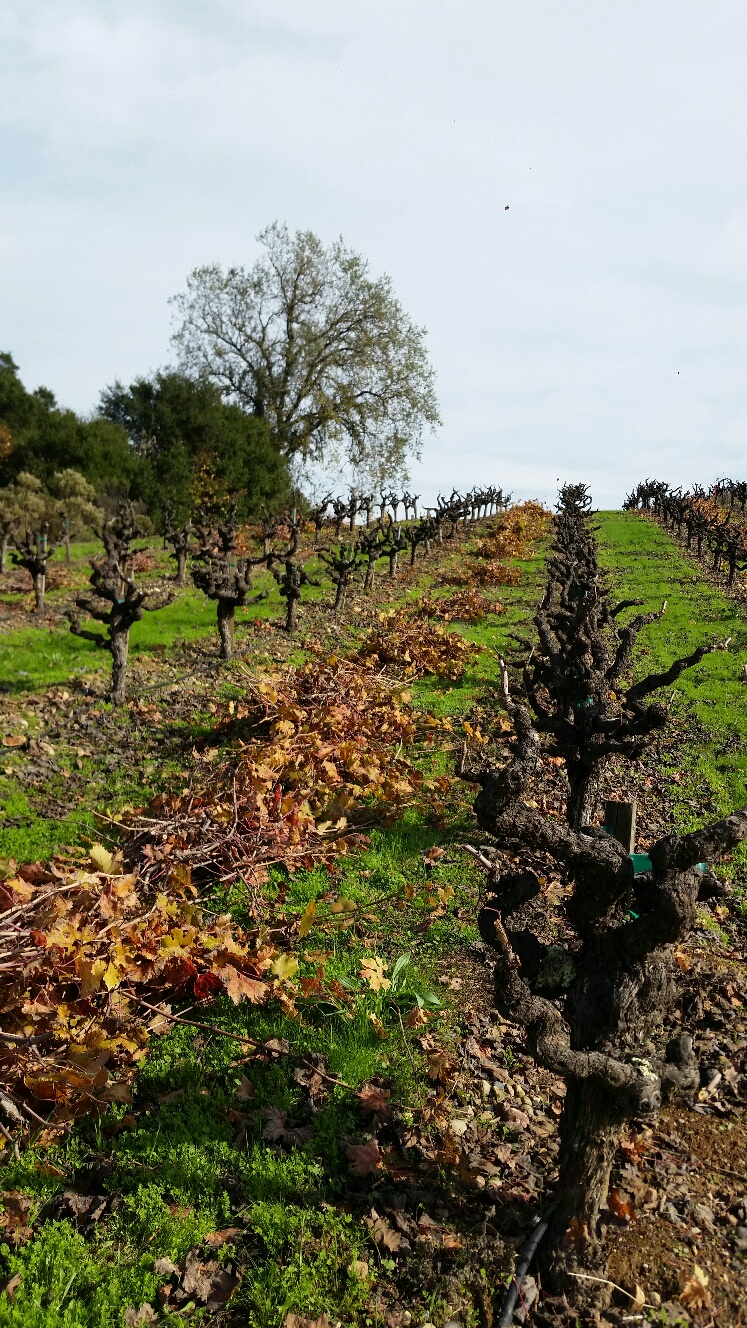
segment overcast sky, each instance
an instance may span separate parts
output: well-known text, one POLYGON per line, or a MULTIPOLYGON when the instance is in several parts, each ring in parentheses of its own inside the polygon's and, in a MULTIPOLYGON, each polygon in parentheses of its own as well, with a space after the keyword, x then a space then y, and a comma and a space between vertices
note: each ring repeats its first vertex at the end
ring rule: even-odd
POLYGON ((48 385, 64 404, 88 413, 106 383, 147 373, 172 361, 170 297, 198 263, 252 264, 259 230, 274 219, 344 241, 369 258, 374 276, 387 272, 409 316, 427 328, 444 424, 412 476, 422 493, 484 481, 499 483, 520 495, 553 499, 557 478, 589 480, 599 506, 618 506, 628 488, 648 474, 677 483, 745 475, 747 335, 747 4, 739 0, 252 0, 2 0, 0 7, 0 348, 12 351, 27 386, 48 385))

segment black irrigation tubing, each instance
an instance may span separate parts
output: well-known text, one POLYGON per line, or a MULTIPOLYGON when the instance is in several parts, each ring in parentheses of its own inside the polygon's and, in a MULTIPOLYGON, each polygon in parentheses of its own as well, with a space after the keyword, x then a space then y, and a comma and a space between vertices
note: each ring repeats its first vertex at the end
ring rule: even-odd
POLYGON ((505 1296, 500 1317, 495 1328, 509 1328, 512 1321, 515 1306, 523 1283, 534 1255, 547 1229, 549 1220, 554 1210, 556 1205, 552 1205, 540 1219, 522 1248, 514 1274, 505 1296))

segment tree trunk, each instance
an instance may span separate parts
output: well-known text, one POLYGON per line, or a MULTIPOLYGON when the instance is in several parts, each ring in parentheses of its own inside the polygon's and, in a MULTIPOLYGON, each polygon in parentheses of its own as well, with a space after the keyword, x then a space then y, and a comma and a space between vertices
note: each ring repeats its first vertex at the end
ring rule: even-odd
POLYGON ((182 587, 185 585, 186 573, 187 549, 177 549, 177 572, 175 582, 177 586, 182 587))
POLYGON ((39 614, 43 614, 45 609, 45 595, 46 575, 45 571, 33 573, 33 582, 35 597, 35 609, 39 614))
POLYGON ((566 818, 568 825, 575 829, 596 824, 598 818, 600 789, 598 772, 594 766, 590 768, 574 762, 567 761, 567 773, 569 784, 566 818))
POLYGON ((3 534, 2 538, 0 541, 0 575, 4 575, 7 570, 7 556, 10 539, 10 533, 8 532, 3 534))
POLYGON ((341 610, 344 604, 346 591, 346 586, 344 582, 340 580, 337 584, 336 594, 333 609, 337 611, 341 610))
POLYGON ((389 555, 389 577, 393 578, 396 576, 398 564, 398 550, 396 550, 389 555))
POLYGON ((288 633, 292 633, 295 629, 296 625, 297 609, 297 598, 294 596, 289 596, 287 600, 287 607, 285 628, 288 633))
POLYGON ((129 640, 129 627, 123 630, 113 632, 111 639, 112 663, 112 678, 110 698, 113 705, 119 705, 124 703, 129 640))
POLYGON ((557 1291, 572 1294, 575 1304, 608 1304, 609 1288, 605 1285, 581 1281, 572 1275, 575 1271, 584 1269, 603 1275, 600 1245, 600 1214, 607 1202, 610 1174, 616 1148, 622 1132, 622 1123, 604 1090, 587 1082, 570 1080, 568 1084, 560 1130, 560 1147, 557 1207, 551 1218, 548 1231, 539 1249, 538 1262, 549 1285, 557 1291))
POLYGON ((226 660, 231 658, 233 652, 235 619, 235 601, 226 599, 217 599, 217 619, 220 642, 220 658, 226 660))
POLYGON ((417 544, 413 543, 411 547, 410 566, 414 565, 416 560, 417 544))
POLYGON ((370 593, 374 585, 375 571, 375 561, 369 561, 367 564, 364 582, 364 593, 370 593))
POLYGON ((65 549, 67 566, 71 564, 70 533, 69 525, 66 522, 63 534, 63 540, 65 549))

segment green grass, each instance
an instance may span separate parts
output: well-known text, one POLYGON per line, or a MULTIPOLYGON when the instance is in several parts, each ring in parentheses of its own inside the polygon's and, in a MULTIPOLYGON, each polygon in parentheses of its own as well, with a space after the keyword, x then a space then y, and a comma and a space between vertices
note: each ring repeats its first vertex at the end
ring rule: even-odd
MULTIPOLYGON (((740 675, 747 656, 747 621, 742 608, 712 587, 673 541, 655 523, 632 513, 606 512, 599 515, 600 562, 610 569, 619 596, 644 599, 643 611, 658 609, 665 598, 668 606, 662 619, 642 629, 635 655, 634 678, 665 670, 675 659, 693 652, 699 645, 731 639, 728 649, 709 655, 654 698, 668 703, 680 742, 675 756, 664 739, 658 769, 673 798, 677 829, 689 831, 720 815, 725 815, 747 803, 747 686, 740 675)), ((747 875, 747 846, 741 845, 719 871, 742 889, 747 875)))
POLYGON ((747 687, 740 676, 747 657, 747 621, 742 610, 704 580, 660 527, 631 513, 602 513, 600 519, 601 562, 610 568, 620 594, 644 599, 643 612, 660 607, 663 599, 668 600, 665 616, 642 630, 635 660, 635 678, 666 669, 674 659, 692 652, 698 645, 731 639, 728 649, 705 657, 697 666, 684 672, 670 690, 674 697, 674 714, 709 730, 707 742, 697 735, 689 746, 690 770, 710 788, 722 811, 747 801, 747 687))

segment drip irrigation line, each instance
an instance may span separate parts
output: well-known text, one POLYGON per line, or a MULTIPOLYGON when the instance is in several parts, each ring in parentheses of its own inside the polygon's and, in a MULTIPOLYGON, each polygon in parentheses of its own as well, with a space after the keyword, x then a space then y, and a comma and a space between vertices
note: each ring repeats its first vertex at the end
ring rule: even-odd
POLYGON ((550 1218, 556 1206, 553 1204, 540 1219, 522 1248, 512 1281, 507 1290, 504 1300, 500 1317, 495 1328, 509 1328, 512 1320, 516 1302, 520 1295, 520 1291, 535 1253, 547 1229, 550 1218))

